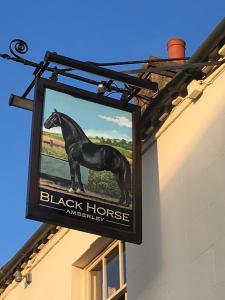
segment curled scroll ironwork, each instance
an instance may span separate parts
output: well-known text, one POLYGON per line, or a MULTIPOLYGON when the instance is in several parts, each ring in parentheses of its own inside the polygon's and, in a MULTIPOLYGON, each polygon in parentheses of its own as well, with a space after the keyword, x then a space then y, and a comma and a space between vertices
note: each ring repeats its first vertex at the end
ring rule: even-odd
POLYGON ((14 57, 21 59, 21 57, 16 53, 22 54, 22 55, 26 53, 27 53, 28 49, 29 49, 27 43, 24 41, 20 39, 15 39, 11 41, 10 44, 9 48, 10 52, 14 55, 14 57))

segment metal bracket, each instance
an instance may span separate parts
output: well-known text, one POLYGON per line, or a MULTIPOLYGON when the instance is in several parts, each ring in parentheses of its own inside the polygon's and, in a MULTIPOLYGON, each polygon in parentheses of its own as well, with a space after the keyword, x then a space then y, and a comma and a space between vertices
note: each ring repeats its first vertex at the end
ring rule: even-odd
MULTIPOLYGON (((122 95, 120 99, 125 106, 127 103, 143 89, 147 89, 155 92, 158 91, 158 84, 155 82, 151 82, 148 78, 147 73, 153 73, 162 74, 166 71, 179 70, 186 69, 188 73, 193 69, 200 69, 204 66, 210 65, 219 65, 225 62, 224 61, 218 62, 213 62, 215 61, 196 63, 195 64, 187 63, 182 65, 160 66, 162 67, 152 66, 157 62, 178 60, 178 58, 170 59, 160 59, 137 61, 133 61, 110 63, 105 63, 85 62, 57 54, 58 53, 46 51, 44 61, 37 63, 26 59, 21 56, 27 53, 29 48, 26 42, 20 39, 13 39, 9 46, 9 51, 13 56, 6 54, 0 54, 0 57, 4 59, 20 63, 35 68, 34 73, 33 71, 34 78, 29 85, 21 97, 17 96, 13 96, 10 101, 11 105, 15 105, 12 103, 19 103, 20 107, 24 103, 24 108, 27 108, 27 103, 32 101, 26 98, 34 86, 37 78, 42 76, 45 71, 51 72, 50 79, 57 81, 59 75, 63 76, 94 85, 98 87, 98 92, 103 95, 106 92, 112 92, 121 93, 122 95), (104 66, 125 65, 131 64, 142 63, 149 63, 151 67, 126 71, 117 71, 102 67, 104 66), (110 79, 108 81, 98 81, 84 77, 72 73, 70 72, 76 70, 78 70, 110 79), (56 66, 50 67, 50 63, 52 63, 65 66, 67 68, 60 69, 56 66), (124 83, 124 88, 121 88, 115 85, 114 81, 118 81, 124 83), (145 76, 136 77, 128 74, 135 74, 140 73, 145 74, 145 76), (101 92, 100 87, 104 87, 101 92), (25 99, 25 103, 21 99, 25 99)), ((186 60, 189 58, 182 58, 182 60, 186 60)))
POLYGON ((53 62, 54 63, 75 69, 77 69, 83 71, 103 77, 115 80, 120 82, 125 83, 132 85, 136 87, 148 89, 156 91, 158 87, 158 83, 152 82, 148 80, 142 79, 135 77, 116 71, 104 68, 97 66, 93 63, 88 62, 84 62, 67 57, 60 55, 59 55, 54 52, 46 52, 45 58, 45 61, 53 62))

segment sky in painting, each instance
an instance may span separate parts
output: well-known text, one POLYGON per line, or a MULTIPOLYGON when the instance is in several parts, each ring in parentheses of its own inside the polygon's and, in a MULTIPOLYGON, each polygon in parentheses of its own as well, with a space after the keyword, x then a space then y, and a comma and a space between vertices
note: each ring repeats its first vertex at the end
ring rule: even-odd
MULTIPOLYGON (((101 137, 115 139, 124 139, 128 141, 132 139, 132 114, 128 112, 106 106, 99 104, 86 100, 79 98, 60 92, 49 89, 46 89, 45 98, 44 113, 43 117, 44 121, 48 118, 55 109, 59 112, 61 112, 67 115, 76 121, 85 133, 87 136, 94 137, 96 136, 101 137)), ((46 131, 58 133, 61 133, 61 127, 55 127, 47 131, 44 127, 43 130, 46 131)))
MULTIPOLYGON (((224 0, 204 0, 183 2, 179 1, 119 0, 110 1, 102 0, 85 0, 81 1, 67 0, 63 1, 57 0, 47 0, 31 1, 25 0, 17 1, 4 1, 1 6, 0 15, 1 24, 0 29, 0 53, 9 53, 8 46, 11 40, 18 38, 25 40, 29 46, 29 50, 25 57, 36 62, 42 61, 47 50, 85 61, 106 62, 147 59, 151 55, 166 58, 167 54, 166 44, 169 39, 175 37, 182 37, 186 42, 186 55, 191 56, 201 45, 207 37, 224 17, 225 5, 224 0)), ((0 266, 4 265, 23 245, 42 223, 25 219, 31 126, 32 112, 8 106, 8 100, 11 94, 22 95, 33 78, 33 68, 0 58, 0 105, 1 131, 0 164, 1 168, 0 177, 0 187, 1 191, 0 204, 0 226, 1 230, 0 247, 0 266)), ((114 125, 126 135, 130 128, 125 126, 119 127, 116 122, 130 123, 119 118, 118 112, 111 114, 107 111, 98 111, 95 122, 99 122, 98 130, 103 132, 110 131, 110 125, 114 125), (104 121, 104 126, 100 126, 100 121, 104 121)), ((96 86, 92 86, 70 79, 66 79, 60 76, 59 81, 81 88, 87 88, 96 92, 96 86)), ((129 66, 122 66, 119 70, 126 70, 129 66)), ((104 78, 98 78, 94 76, 94 80, 107 80, 104 78)), ((33 99, 33 90, 27 97, 33 99)), ((49 78, 51 73, 45 73, 44 77, 49 78)), ((92 110, 91 112, 87 112, 87 123, 92 110)), ((93 130, 90 123, 87 128, 93 130)), ((135 69, 139 66, 135 65, 131 67, 135 69)), ((88 74, 82 73, 82 77, 88 74)))

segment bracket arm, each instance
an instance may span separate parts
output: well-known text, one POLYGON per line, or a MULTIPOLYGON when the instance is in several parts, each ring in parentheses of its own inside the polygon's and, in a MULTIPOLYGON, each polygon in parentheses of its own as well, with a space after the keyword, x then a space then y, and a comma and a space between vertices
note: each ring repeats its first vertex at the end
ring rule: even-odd
POLYGON ((155 91, 156 91, 158 87, 157 83, 131 76, 120 72, 97 66, 93 63, 88 62, 84 62, 67 57, 61 55, 55 54, 57 53, 47 51, 45 55, 45 61, 47 61, 62 65, 90 73, 104 77, 122 82, 136 87, 148 89, 155 91))

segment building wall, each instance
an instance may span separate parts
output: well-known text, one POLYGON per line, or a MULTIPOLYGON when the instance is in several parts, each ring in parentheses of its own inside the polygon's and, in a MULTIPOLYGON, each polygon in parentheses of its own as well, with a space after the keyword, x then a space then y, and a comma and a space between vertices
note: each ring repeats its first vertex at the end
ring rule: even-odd
POLYGON ((80 270, 73 265, 99 236, 73 230, 65 229, 63 228, 58 232, 28 264, 27 266, 30 270, 32 274, 32 283, 25 288, 24 281, 17 283, 15 281, 11 284, 8 287, 0 297, 1 300, 38 300, 42 299, 67 300, 71 299, 78 300, 82 299, 82 291, 81 286, 83 273, 78 271, 80 270))
POLYGON ((141 246, 127 244, 128 300, 213 300, 225 299, 225 74, 222 67, 204 82, 192 82, 188 88, 190 94, 196 87, 203 89, 203 95, 194 103, 188 97, 175 109, 157 134, 157 139, 143 155, 143 242, 141 246))

